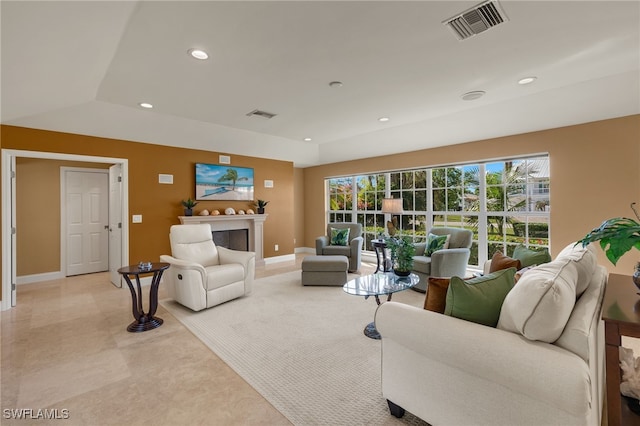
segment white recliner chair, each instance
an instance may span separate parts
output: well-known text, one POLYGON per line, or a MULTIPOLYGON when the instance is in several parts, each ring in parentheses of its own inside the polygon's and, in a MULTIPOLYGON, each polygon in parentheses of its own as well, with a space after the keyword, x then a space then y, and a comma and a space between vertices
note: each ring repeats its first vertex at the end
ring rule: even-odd
POLYGON ((212 240, 211 227, 207 224, 190 224, 188 225, 173 225, 170 229, 170 239, 172 255, 161 255, 160 260, 171 264, 163 275, 163 282, 166 286, 170 297, 179 303, 195 311, 209 308, 250 293, 255 275, 255 252, 238 251, 216 246, 212 240))

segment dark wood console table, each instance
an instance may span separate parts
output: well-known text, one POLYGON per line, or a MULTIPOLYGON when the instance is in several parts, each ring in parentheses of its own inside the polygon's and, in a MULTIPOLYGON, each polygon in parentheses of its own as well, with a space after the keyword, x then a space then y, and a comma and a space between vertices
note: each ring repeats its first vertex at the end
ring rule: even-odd
POLYGON ((164 269, 165 270, 170 267, 169 263, 160 262, 158 263, 151 263, 149 267, 145 268, 138 265, 132 265, 120 268, 118 271, 124 278, 128 285, 131 292, 132 300, 132 310, 135 320, 127 327, 127 331, 132 332, 141 332, 153 329, 158 327, 163 324, 163 319, 154 316, 157 309, 158 301, 158 289, 164 269), (152 281, 149 294, 149 309, 148 313, 143 312, 142 295, 142 291, 139 276, 153 273, 152 281), (134 276, 136 281, 136 288, 129 277, 134 276))
POLYGON ((387 245, 384 239, 375 239, 370 241, 373 247, 376 255, 377 265, 376 269, 374 273, 381 272, 388 272, 392 270, 391 261, 387 255, 387 245))
POLYGON ((621 371, 619 365, 619 348, 621 344, 621 336, 640 338, 640 297, 630 275, 610 274, 605 292, 602 317, 605 323, 605 339, 607 411, 608 426, 633 425, 640 425, 640 417, 632 412, 624 401, 620 393, 621 371))

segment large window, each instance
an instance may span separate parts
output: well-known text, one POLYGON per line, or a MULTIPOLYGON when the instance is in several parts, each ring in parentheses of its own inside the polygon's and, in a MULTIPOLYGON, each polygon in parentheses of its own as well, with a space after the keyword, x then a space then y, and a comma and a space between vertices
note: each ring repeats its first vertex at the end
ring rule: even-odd
POLYGON ((370 250, 370 241, 386 231, 385 223, 393 218, 381 212, 382 198, 402 198, 404 213, 396 218, 400 235, 409 236, 416 242, 425 241, 428 230, 434 227, 463 227, 473 231, 470 265, 480 266, 497 251, 510 255, 517 244, 536 247, 549 247, 549 189, 550 185, 548 155, 534 158, 513 159, 483 163, 397 171, 367 175, 327 179, 328 195, 328 218, 330 222, 341 221, 362 223, 364 231, 365 250, 370 250))

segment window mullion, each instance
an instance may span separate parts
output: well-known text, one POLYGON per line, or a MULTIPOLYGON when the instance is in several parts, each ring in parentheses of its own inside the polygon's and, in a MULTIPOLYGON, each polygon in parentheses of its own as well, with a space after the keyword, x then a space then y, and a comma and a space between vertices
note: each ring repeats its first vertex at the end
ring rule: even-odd
POLYGON ((480 267, 482 267, 488 258, 488 234, 487 221, 488 215, 487 211, 486 186, 486 168, 484 164, 479 164, 479 190, 478 188, 479 195, 478 200, 479 198, 478 225, 478 262, 480 267))

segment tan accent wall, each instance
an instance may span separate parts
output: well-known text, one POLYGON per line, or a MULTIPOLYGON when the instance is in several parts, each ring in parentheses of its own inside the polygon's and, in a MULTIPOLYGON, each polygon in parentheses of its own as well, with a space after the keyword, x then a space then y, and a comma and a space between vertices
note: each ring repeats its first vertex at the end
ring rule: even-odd
MULTIPOLYGON (((1 129, 2 149, 48 152, 128 159, 129 181, 129 215, 143 214, 143 223, 137 224, 129 222, 130 264, 143 260, 157 260, 161 254, 170 253, 168 234, 170 225, 179 223, 178 216, 184 214, 180 200, 195 196, 195 162, 218 164, 218 155, 223 153, 188 149, 32 129, 2 125, 1 129), (174 185, 158 184, 158 174, 173 174, 174 185)), ((291 200, 294 194, 294 170, 292 162, 266 159, 247 156, 231 155, 231 165, 254 168, 255 188, 255 198, 271 201, 265 210, 269 215, 264 227, 264 252, 265 258, 293 253, 294 213, 291 200), (264 188, 263 180, 273 180, 274 188, 264 188), (275 253, 274 244, 279 244, 279 251, 275 253)), ((55 212, 57 225, 52 218, 50 225, 58 228, 58 233, 45 240, 39 236, 16 242, 23 247, 31 247, 31 256, 50 256, 59 262, 59 191, 56 199, 55 195, 44 205, 39 205, 37 209, 39 218, 49 222, 48 212, 55 212)), ((227 207, 246 210, 252 206, 246 201, 202 201, 195 208, 196 214, 203 209, 224 211, 227 207)), ((42 269, 29 269, 28 274, 50 272, 50 260, 43 260, 42 269)), ((32 209, 28 207, 28 214, 35 214, 32 209)), ((22 265, 24 259, 17 259, 22 265)))
MULTIPOLYGON (((551 181, 550 188, 551 221, 550 225, 551 251, 554 256, 568 244, 581 238, 589 231, 608 218, 620 216, 634 217, 629 205, 635 201, 640 208, 640 114, 627 117, 462 144, 393 155, 337 163, 305 168, 305 246, 313 247, 316 236, 323 234, 325 228, 324 179, 328 177, 439 165, 446 165, 544 153, 549 153, 551 181)), ((600 263, 611 271, 631 275, 635 262, 640 261, 640 252, 634 249, 620 260, 617 267, 613 267, 599 249, 600 263)))

